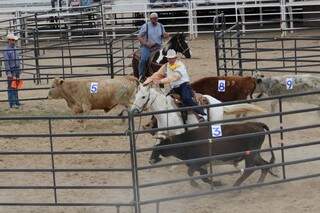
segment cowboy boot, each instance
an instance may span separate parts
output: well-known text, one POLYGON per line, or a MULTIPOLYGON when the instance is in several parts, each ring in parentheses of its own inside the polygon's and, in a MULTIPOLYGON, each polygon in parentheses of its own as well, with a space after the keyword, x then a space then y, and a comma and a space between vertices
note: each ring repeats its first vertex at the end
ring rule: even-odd
POLYGON ((194 112, 195 115, 199 123, 203 122, 207 121, 206 120, 203 116, 199 114, 194 112))

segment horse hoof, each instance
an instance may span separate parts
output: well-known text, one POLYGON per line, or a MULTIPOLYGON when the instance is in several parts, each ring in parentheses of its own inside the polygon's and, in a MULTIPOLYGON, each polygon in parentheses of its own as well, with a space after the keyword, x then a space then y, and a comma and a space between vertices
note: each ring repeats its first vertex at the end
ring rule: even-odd
POLYGON ((150 159, 149 162, 151 165, 155 164, 161 161, 161 158, 156 158, 158 159, 150 159))

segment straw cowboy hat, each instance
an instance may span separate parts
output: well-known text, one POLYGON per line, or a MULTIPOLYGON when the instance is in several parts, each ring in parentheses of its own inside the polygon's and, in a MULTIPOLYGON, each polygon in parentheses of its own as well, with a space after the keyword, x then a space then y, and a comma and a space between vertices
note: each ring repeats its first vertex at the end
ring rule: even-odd
POLYGON ((13 34, 14 33, 9 33, 7 36, 7 40, 18 40, 18 37, 13 34))
POLYGON ((167 52, 166 58, 177 58, 177 55, 175 50, 171 49, 170 48, 167 52))

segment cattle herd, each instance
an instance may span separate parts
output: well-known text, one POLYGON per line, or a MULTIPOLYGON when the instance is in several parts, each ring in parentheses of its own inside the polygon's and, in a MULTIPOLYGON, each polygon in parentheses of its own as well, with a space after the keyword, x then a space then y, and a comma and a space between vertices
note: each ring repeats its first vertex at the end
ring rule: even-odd
MULTIPOLYGON (((266 124, 258 122, 248 122, 220 126, 223 136, 232 136, 244 134, 253 134, 255 135, 239 139, 232 139, 224 141, 220 143, 214 143, 208 149, 208 143, 193 144, 186 146, 182 146, 181 143, 187 143, 196 140, 207 139, 211 137, 213 129, 204 126, 192 129, 187 129, 168 135, 163 132, 158 132, 155 136, 158 140, 156 147, 153 151, 150 159, 150 163, 155 163, 161 160, 160 156, 173 156, 182 160, 187 160, 206 157, 213 155, 227 154, 261 149, 263 143, 265 138, 265 131, 270 130, 266 124), (176 144, 173 148, 168 147, 164 149, 159 149, 159 146, 165 146, 171 144, 176 144), (254 133, 261 133, 257 135, 254 133)), ((150 109, 149 105, 155 101, 157 97, 151 100, 151 95, 138 95, 145 86, 139 85, 139 81, 130 75, 113 79, 97 80, 98 81, 86 80, 82 81, 55 79, 47 97, 55 99, 64 99, 74 114, 89 112, 91 110, 101 109, 107 112, 117 105, 121 105, 128 109, 135 109, 139 104, 139 98, 145 99, 140 111, 150 109)), ((204 95, 210 96, 221 102, 244 100, 248 98, 258 98, 264 95, 270 96, 281 95, 318 90, 320 89, 320 77, 309 75, 292 75, 277 77, 266 77, 258 73, 254 77, 247 76, 243 77, 239 76, 224 76, 206 77, 191 83, 192 88, 195 92, 204 95)), ((239 156, 225 157, 217 160, 226 163, 236 164, 244 159, 246 168, 271 164, 275 162, 275 158, 273 152, 271 152, 271 160, 267 161, 262 158, 259 153, 250 153, 239 156)), ((203 165, 208 164, 208 160, 185 163, 188 169, 188 175, 192 177, 195 170, 202 175, 207 175, 207 170, 203 165)), ((319 97, 306 98, 298 97, 287 100, 320 105, 320 101, 319 97)), ((234 184, 236 186, 240 185, 244 180, 252 174, 253 170, 246 170, 234 184)), ((261 175, 258 182, 262 182, 268 173, 274 175, 272 171, 268 168, 261 169, 261 175)), ((163 99, 170 102, 173 98, 169 96, 163 99)), ((201 178, 204 182, 211 183, 208 178, 201 178)), ((272 148, 271 137, 269 134, 269 144, 272 148)), ((191 185, 196 185, 193 179, 191 185)), ((274 103, 271 108, 274 112, 274 103)), ((160 90, 156 88, 151 88, 154 90, 160 90)), ((177 118, 182 114, 178 114, 177 118)), ((177 120, 172 123, 177 123, 177 120)))

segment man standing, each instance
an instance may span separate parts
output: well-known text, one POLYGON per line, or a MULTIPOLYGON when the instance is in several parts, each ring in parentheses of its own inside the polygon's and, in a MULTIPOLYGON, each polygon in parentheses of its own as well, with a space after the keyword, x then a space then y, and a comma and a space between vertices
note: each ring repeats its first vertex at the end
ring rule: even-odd
POLYGON ((157 13, 151 13, 150 16, 150 22, 145 23, 141 28, 138 35, 138 39, 141 45, 140 52, 141 55, 138 70, 139 68, 139 79, 143 79, 145 78, 146 66, 152 51, 158 51, 160 48, 161 50, 163 38, 168 38, 169 34, 165 31, 164 26, 160 23, 158 21, 158 17, 157 13))
POLYGON ((5 70, 7 78, 8 87, 8 99, 10 108, 19 108, 20 105, 18 97, 18 91, 17 89, 12 87, 12 81, 15 79, 19 79, 21 73, 20 64, 20 59, 19 54, 16 48, 15 43, 18 39, 18 37, 13 34, 8 34, 7 37, 8 42, 8 46, 5 48, 4 53, 5 70))
MULTIPOLYGON (((155 84, 170 84, 171 90, 169 93, 173 92, 178 94, 181 96, 182 102, 185 107, 192 106, 197 106, 197 103, 193 99, 193 92, 190 83, 190 79, 185 65, 179 60, 177 58, 176 52, 172 49, 168 49, 167 56, 168 62, 165 64, 156 72, 144 82, 145 85, 152 82, 155 84)), ((205 121, 204 116, 206 114, 202 108, 197 108, 193 110, 199 122, 205 121)))

